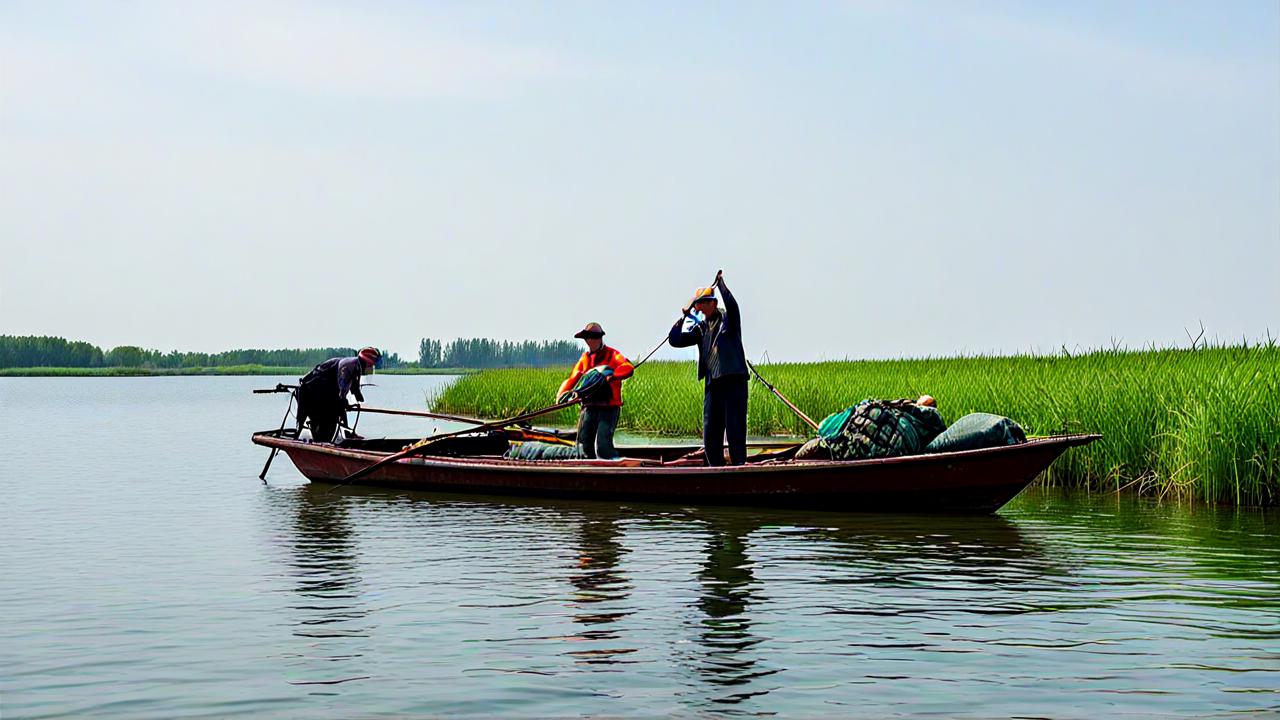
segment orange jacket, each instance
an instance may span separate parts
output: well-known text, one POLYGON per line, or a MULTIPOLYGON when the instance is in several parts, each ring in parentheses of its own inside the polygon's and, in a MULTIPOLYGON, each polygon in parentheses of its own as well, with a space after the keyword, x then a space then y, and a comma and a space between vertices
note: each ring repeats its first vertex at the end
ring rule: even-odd
MULTIPOLYGON (((609 401, 603 404, 610 407, 619 407, 623 405, 621 394, 621 381, 630 377, 634 371, 634 365, 615 349, 602 345, 599 351, 594 353, 584 352, 570 375, 562 384, 557 392, 557 396, 572 389, 584 373, 594 367, 604 365, 613 369, 613 376, 610 382, 610 387, 612 395, 609 401)), ((590 403, 596 405, 601 403, 590 403)))

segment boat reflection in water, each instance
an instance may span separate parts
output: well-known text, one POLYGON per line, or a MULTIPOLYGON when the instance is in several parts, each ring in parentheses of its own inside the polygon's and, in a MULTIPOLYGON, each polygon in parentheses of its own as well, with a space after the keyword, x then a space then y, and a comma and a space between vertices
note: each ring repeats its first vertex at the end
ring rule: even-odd
MULTIPOLYGON (((1064 574, 1013 522, 997 516, 854 515, 793 511, 485 498, 312 483, 301 487, 267 489, 273 526, 281 531, 296 620, 291 633, 307 642, 292 660, 307 683, 336 683, 373 676, 365 661, 385 654, 385 644, 425 643, 404 651, 425 659, 413 672, 432 675, 433 688, 513 672, 523 677, 558 676, 546 686, 591 688, 625 697, 640 680, 654 684, 645 691, 685 708, 704 709, 734 705, 750 711, 753 700, 786 685, 787 663, 810 662, 798 648, 840 646, 852 658, 883 641, 884 628, 895 622, 926 624, 950 613, 1034 612, 1017 586, 1064 574), (316 661, 338 662, 340 667, 317 669, 316 661), (613 673, 589 681, 582 674, 613 673), (443 671, 462 666, 463 676, 443 671)), ((852 661, 829 668, 845 679, 870 671, 852 661)))
POLYGON ((703 562, 697 574, 701 589, 697 603, 702 615, 694 632, 702 652, 694 662, 698 672, 715 693, 709 700, 722 704, 733 704, 770 691, 752 682, 782 671, 765 662, 757 650, 762 638, 753 634, 749 608, 753 591, 758 584, 753 574, 753 563, 747 550, 748 536, 755 528, 752 523, 726 522, 723 517, 708 520, 703 562))
POLYGON ((328 685, 364 678, 344 673, 335 676, 324 667, 331 662, 349 665, 359 660, 367 651, 367 612, 362 601, 361 579, 356 546, 346 498, 311 484, 294 488, 274 488, 266 495, 271 511, 282 515, 284 534, 276 538, 284 549, 285 576, 294 596, 288 607, 296 619, 292 623, 292 634, 301 640, 295 653, 283 658, 291 668, 289 683, 297 685, 328 685))
POLYGON ((584 663, 608 665, 618 662, 636 651, 636 647, 614 646, 616 642, 622 639, 615 624, 635 613, 628 603, 632 586, 618 565, 628 552, 620 541, 621 535, 620 518, 606 515, 602 517, 582 516, 576 534, 576 559, 567 579, 575 588, 571 595, 570 604, 573 609, 573 621, 586 627, 565 640, 609 643, 608 647, 569 650, 569 654, 584 663))

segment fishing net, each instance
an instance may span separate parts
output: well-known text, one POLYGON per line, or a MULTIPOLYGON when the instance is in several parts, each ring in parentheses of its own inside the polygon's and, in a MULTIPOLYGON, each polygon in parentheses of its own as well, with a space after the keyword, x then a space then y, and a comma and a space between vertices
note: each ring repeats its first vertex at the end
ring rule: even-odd
POLYGON ((829 416, 820 426, 823 430, 819 444, 828 450, 833 460, 852 460, 889 457, 921 453, 931 441, 945 430, 946 425, 936 408, 920 406, 909 400, 865 400, 858 405, 829 416))
POLYGON ((612 398, 612 390, 610 386, 610 379, 613 374, 613 369, 606 366, 597 366, 586 371, 579 379, 571 390, 561 395, 557 402, 563 402, 573 399, 582 398, 585 403, 605 402, 612 398))

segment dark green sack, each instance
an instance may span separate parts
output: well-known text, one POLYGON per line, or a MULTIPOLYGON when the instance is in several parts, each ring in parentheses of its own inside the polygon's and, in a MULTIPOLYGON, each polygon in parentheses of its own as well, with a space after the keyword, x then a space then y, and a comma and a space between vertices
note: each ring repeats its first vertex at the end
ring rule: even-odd
POLYGON ((951 452, 1012 445, 1026 442, 1026 436, 1022 428, 1015 422, 1008 418, 987 413, 972 413, 959 419, 931 442, 924 450, 928 453, 951 452))

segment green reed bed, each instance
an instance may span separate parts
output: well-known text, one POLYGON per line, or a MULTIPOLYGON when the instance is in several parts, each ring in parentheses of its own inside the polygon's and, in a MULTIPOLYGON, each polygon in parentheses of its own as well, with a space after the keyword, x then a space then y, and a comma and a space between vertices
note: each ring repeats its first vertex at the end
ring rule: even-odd
MULTIPOLYGON (((761 372, 815 420, 865 398, 893 398, 932 394, 947 421, 979 410, 1012 417, 1034 436, 1063 432, 1100 432, 1106 437, 1088 448, 1073 450, 1055 464, 1046 478, 1053 483, 1099 489, 1123 489, 1244 504, 1273 504, 1280 498, 1280 346, 1268 345, 1211 347, 1194 350, 1098 351, 1080 355, 976 357, 761 365, 761 372)), ((651 362, 625 385, 621 428, 637 432, 683 435, 700 434, 702 389, 691 362, 651 362)), ((550 404, 566 370, 548 369, 491 370, 457 380, 433 399, 436 411, 502 418, 550 404)), ((749 431, 755 435, 807 435, 807 427, 755 381, 750 388, 749 431)), ((572 409, 547 418, 547 423, 569 425, 577 420, 572 409)))

